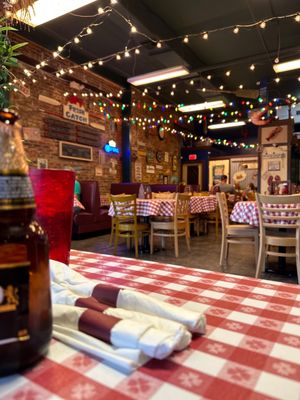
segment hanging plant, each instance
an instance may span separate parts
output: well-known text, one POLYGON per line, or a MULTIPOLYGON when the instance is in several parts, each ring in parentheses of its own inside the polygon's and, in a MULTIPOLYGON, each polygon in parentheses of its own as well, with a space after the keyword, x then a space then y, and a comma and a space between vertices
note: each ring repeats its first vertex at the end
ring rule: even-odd
POLYGON ((17 67, 18 63, 17 57, 21 54, 17 51, 28 43, 27 42, 19 43, 12 45, 8 35, 9 31, 16 31, 17 29, 9 25, 7 20, 4 16, 0 21, 0 109, 4 108, 8 106, 8 93, 13 87, 9 79, 13 76, 10 70, 10 68, 17 67))

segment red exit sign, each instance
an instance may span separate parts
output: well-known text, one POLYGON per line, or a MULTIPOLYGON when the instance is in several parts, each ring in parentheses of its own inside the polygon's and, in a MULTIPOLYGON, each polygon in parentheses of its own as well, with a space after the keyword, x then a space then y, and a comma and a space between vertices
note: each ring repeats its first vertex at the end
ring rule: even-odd
POLYGON ((188 157, 189 160, 197 160, 197 155, 195 154, 190 154, 188 157))

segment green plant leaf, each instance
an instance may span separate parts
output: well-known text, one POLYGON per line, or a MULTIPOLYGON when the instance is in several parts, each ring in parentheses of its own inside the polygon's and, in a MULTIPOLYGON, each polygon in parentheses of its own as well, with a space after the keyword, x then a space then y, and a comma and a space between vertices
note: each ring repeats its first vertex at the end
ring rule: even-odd
POLYGON ((22 43, 18 43, 12 46, 11 47, 10 49, 12 52, 28 44, 28 42, 24 42, 22 43))

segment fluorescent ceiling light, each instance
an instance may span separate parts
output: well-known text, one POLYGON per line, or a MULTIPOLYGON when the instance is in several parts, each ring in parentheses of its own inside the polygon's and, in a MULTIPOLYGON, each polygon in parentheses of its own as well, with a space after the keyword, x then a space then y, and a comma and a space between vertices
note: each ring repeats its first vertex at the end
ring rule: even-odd
POLYGON ((237 122, 232 122, 216 124, 208 125, 208 129, 212 130, 217 129, 223 129, 233 127, 242 126, 246 124, 244 121, 235 121, 237 122))
POLYGON ((33 6, 28 7, 28 12, 25 12, 24 9, 20 9, 16 14, 16 18, 21 21, 25 23, 34 27, 45 23, 56 18, 86 5, 95 1, 96 0, 50 0, 38 0, 34 2, 33 6))
POLYGON ((293 60, 286 62, 275 64, 273 66, 274 71, 277 73, 293 70, 298 69, 300 68, 300 59, 296 59, 294 60, 293 60))
POLYGON ((188 105, 179 107, 179 111, 184 112, 191 112, 201 110, 205 110, 214 108, 218 108, 225 107, 225 103, 221 100, 218 100, 216 101, 205 102, 201 103, 188 105))
POLYGON ((174 78, 190 74, 187 68, 183 66, 177 66, 175 67, 170 68, 154 71, 146 74, 140 75, 133 77, 127 79, 127 81, 133 85, 138 86, 160 81, 174 78))

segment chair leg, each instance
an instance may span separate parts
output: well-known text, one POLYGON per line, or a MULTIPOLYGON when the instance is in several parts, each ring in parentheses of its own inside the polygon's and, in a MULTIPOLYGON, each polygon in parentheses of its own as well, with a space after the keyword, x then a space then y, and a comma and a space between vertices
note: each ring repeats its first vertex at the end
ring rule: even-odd
POLYGON ((258 262, 259 246, 259 241, 258 236, 255 236, 254 239, 254 244, 255 256, 255 260, 256 264, 258 262))
POLYGON ((174 238, 175 252, 175 257, 177 258, 179 256, 178 241, 178 235, 176 234, 174 234, 174 238))
POLYGON ((189 252, 190 250, 190 236, 189 225, 187 222, 186 227, 186 231, 185 229, 186 235, 185 234, 186 239, 186 242, 188 250, 189 252))
POLYGON ((151 225, 150 234, 150 254, 153 254, 153 240, 154 238, 153 235, 154 237, 153 232, 153 225, 151 225))
POLYGON ((264 240, 260 239, 259 252, 257 263, 256 271, 255 276, 255 278, 258 278, 260 276, 262 269, 265 264, 265 244, 264 240))
POLYGON ((110 238, 109 242, 109 246, 111 246, 113 242, 114 233, 114 229, 112 225, 110 238))
POLYGON ((228 245, 227 241, 225 237, 223 237, 222 240, 221 247, 220 260, 219 265, 220 263, 220 267, 223 267, 225 263, 227 250, 228 245))
POLYGON ((139 257, 138 252, 138 232, 136 232, 138 231, 134 232, 134 241, 135 253, 135 257, 137 258, 139 257))

